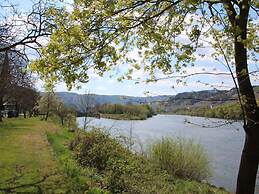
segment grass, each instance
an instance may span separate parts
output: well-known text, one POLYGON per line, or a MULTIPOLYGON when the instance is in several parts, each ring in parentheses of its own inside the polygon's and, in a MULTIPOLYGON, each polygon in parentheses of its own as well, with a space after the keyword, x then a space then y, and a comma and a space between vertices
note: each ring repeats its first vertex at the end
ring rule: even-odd
MULTIPOLYGON (((105 186, 109 181, 118 180, 109 184, 119 185, 121 180, 137 182, 133 186, 140 185, 138 182, 145 181, 150 181, 153 179, 146 172, 149 173, 149 168, 144 172, 140 169, 136 171, 141 174, 135 174, 137 180, 131 180, 131 171, 128 167, 132 166, 138 169, 137 163, 134 159, 130 166, 124 166, 123 160, 117 160, 117 158, 113 158, 109 161, 115 161, 110 164, 112 169, 103 173, 90 166, 81 167, 74 157, 76 153, 69 150, 71 140, 75 138, 75 134, 69 132, 65 129, 60 127, 54 123, 42 121, 38 118, 34 118, 22 119, 19 118, 15 119, 5 119, 0 125, 0 193, 9 193, 13 192, 28 193, 85 193, 100 194, 111 193, 105 186), (116 179, 118 174, 114 174, 113 171, 122 173, 123 178, 116 179), (2 190, 12 187, 20 187, 5 192, 2 190)), ((185 181, 174 177, 170 182, 161 182, 163 186, 170 184, 174 194, 198 193, 225 194, 224 190, 219 190, 208 185, 199 183, 195 181, 185 181)), ((97 149, 101 149, 105 144, 100 143, 97 149)), ((150 188, 155 189, 154 185, 149 184, 150 188)), ((152 192, 155 193, 170 193, 168 192, 152 192)), ((148 190, 140 193, 150 193, 148 190)), ((136 189, 142 189, 141 187, 136 189)))
POLYGON ((1 155, 0 160, 0 189, 22 186, 14 191, 19 192, 35 192, 40 189, 50 192, 54 191, 57 192, 62 191, 62 189, 66 184, 65 178, 59 168, 58 164, 55 160, 48 143, 45 133, 45 131, 55 131, 59 129, 55 125, 44 122, 42 122, 35 118, 31 119, 22 119, 19 118, 15 119, 7 119, 2 123, 0 123, 0 151, 1 155), (45 181, 42 181, 45 177, 47 177, 45 181), (41 182, 43 183, 35 184, 33 183, 41 182), (31 184, 33 186, 25 186, 31 184))
POLYGON ((162 138, 162 139, 155 142, 156 143, 151 144, 147 154, 149 159, 155 164, 162 169, 166 170, 169 174, 175 177, 179 177, 184 179, 201 181, 205 180, 209 177, 210 173, 209 162, 208 158, 202 146, 198 144, 193 142, 193 140, 189 140, 181 138, 174 139, 170 138, 162 138))

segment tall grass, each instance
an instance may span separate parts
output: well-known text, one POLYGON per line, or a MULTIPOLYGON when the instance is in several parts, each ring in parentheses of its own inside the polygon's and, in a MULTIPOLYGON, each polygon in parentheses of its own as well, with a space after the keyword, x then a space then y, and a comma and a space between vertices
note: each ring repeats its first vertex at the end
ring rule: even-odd
POLYGON ((189 140, 181 138, 174 139, 168 138, 163 138, 157 141, 149 146, 147 156, 151 161, 162 169, 167 171, 170 175, 174 176, 181 178, 201 181, 207 179, 210 174, 208 157, 200 144, 196 144, 193 140, 189 140))

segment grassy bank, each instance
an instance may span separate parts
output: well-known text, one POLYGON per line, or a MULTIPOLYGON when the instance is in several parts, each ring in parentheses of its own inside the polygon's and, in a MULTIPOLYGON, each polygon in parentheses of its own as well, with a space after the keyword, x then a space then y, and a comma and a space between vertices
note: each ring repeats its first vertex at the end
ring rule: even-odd
POLYGON ((208 193, 222 194, 226 192, 195 181, 189 181, 169 176, 166 172, 154 166, 145 159, 128 151, 118 142, 102 132, 84 132, 72 133, 50 122, 41 121, 37 118, 31 119, 7 119, 2 123, 0 123, 0 150, 1 154, 0 161, 0 193, 8 192, 41 193, 91 193, 95 194, 108 193, 140 193, 174 193, 178 194, 197 193, 205 194, 208 193), (85 147, 87 152, 82 152, 81 146, 85 147))

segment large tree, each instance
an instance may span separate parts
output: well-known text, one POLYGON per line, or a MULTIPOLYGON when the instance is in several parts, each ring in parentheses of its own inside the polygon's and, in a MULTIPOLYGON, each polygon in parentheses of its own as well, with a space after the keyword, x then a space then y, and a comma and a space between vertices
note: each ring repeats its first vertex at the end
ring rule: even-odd
POLYGON ((4 55, 1 55, 2 61, 0 63, 0 121, 2 121, 2 112, 4 104, 6 97, 5 99, 6 93, 7 93, 11 82, 10 69, 8 55, 6 52, 4 55))
MULTIPOLYGON (((19 9, 19 6, 7 0, 0 1, 0 74, 0 111, 2 110, 4 102, 17 97, 17 91, 21 89, 28 91, 31 89, 32 98, 36 97, 34 91, 31 87, 31 81, 26 67, 29 58, 35 54, 42 45, 41 45, 44 41, 51 33, 51 29, 54 27, 48 14, 49 10, 53 9, 57 6, 52 1, 46 0, 27 1, 27 3, 32 5, 31 9, 25 10, 19 9)), ((0 113, 0 121, 2 120, 2 116, 0 113)))
POLYGON ((15 101, 17 104, 18 112, 20 112, 24 114, 24 117, 25 119, 28 112, 30 118, 33 114, 35 114, 35 110, 37 105, 37 101, 39 97, 39 93, 37 92, 35 88, 32 87, 32 85, 27 85, 29 86, 18 86, 15 88, 15 92, 12 96, 15 101))
MULTIPOLYGON (((43 38, 47 37, 51 34, 51 30, 53 26, 51 17, 48 16, 48 11, 53 8, 54 10, 54 5, 52 1, 46 0, 27 1, 27 3, 32 5, 30 9, 24 10, 20 9, 18 5, 13 3, 7 0, 0 1, 0 13, 1 11, 0 20, 0 53, 7 51, 14 51, 27 58, 28 51, 32 49, 36 50, 41 47, 42 41, 43 38)), ((18 4, 21 3, 17 1, 18 4)))
MULTIPOLYGON (((17 97, 20 95, 21 96, 25 94, 25 89, 28 88, 26 89, 32 88, 32 80, 30 74, 26 70, 25 68, 27 64, 23 57, 21 57, 15 52, 10 51, 10 52, 5 51, 2 55, 0 51, 0 58, 1 56, 0 63, 0 111, 4 110, 3 109, 3 105, 4 103, 16 101, 17 103, 22 99, 17 97)), ((2 115, 0 115, 0 121, 2 121, 2 115)))
POLYGON ((72 11, 64 9, 60 12, 52 11, 58 29, 52 35, 47 47, 41 50, 42 58, 36 61, 31 66, 50 82, 58 80, 64 80, 70 88, 78 81, 88 81, 88 70, 92 68, 101 75, 106 71, 111 69, 117 65, 131 65, 128 72, 121 78, 130 78, 133 71, 142 68, 151 75, 147 81, 156 81, 163 78, 156 77, 157 70, 163 73, 168 77, 173 77, 175 73, 184 72, 183 68, 193 65, 198 55, 202 57, 208 55, 224 65, 228 70, 238 91, 240 103, 243 111, 244 123, 244 129, 246 133, 244 148, 242 154, 236 190, 236 194, 252 194, 254 191, 259 160, 259 112, 250 78, 252 73, 248 66, 248 59, 254 60, 250 65, 254 64, 257 59, 258 31, 258 2, 251 0, 132 0, 126 1, 120 0, 75 0, 72 11), (131 52, 137 49, 138 54, 143 60, 140 65, 132 56, 131 52), (212 53, 207 53, 208 46, 212 49, 212 53))

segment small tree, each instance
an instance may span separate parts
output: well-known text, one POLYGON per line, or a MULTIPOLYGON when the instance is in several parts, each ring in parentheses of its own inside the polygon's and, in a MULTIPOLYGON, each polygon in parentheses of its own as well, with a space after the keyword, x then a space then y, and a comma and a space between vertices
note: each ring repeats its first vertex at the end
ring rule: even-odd
POLYGON ((44 96, 41 96, 38 102, 38 107, 40 114, 41 114, 45 115, 44 120, 47 121, 51 112, 54 112, 56 109, 57 103, 58 105, 58 101, 57 97, 54 92, 47 92, 42 95, 44 96))
POLYGON ((77 108, 83 115, 84 119, 83 124, 83 129, 86 130, 88 125, 91 121, 92 119, 88 118, 93 114, 94 114, 95 108, 94 109, 95 104, 94 95, 89 93, 89 92, 84 93, 86 94, 80 95, 79 100, 79 104, 78 102, 77 108))
POLYGON ((72 109, 69 108, 65 106, 63 102, 59 101, 58 101, 55 108, 54 113, 54 114, 58 116, 60 120, 62 127, 64 124, 64 122, 67 118, 69 121, 72 114, 73 116, 73 112, 72 109))

